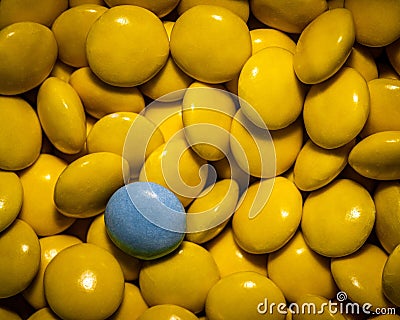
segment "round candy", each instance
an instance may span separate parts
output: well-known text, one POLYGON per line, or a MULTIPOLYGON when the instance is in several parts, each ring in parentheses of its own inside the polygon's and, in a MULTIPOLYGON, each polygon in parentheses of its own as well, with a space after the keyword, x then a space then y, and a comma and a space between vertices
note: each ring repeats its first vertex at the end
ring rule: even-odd
POLYGON ((40 123, 36 113, 30 105, 24 100, 18 97, 8 97, 0 96, 0 126, 2 130, 0 132, 0 169, 9 170, 18 170, 26 168, 36 161, 40 153, 42 141, 42 133, 40 123))
POLYGON ((174 304, 186 308, 192 312, 197 313, 203 310, 207 295, 212 286, 220 279, 218 268, 210 253, 202 247, 191 242, 184 241, 177 251, 160 259, 145 262, 141 270, 139 277, 139 283, 142 294, 146 302, 151 306, 162 304, 174 304))
POLYGON ((178 66, 186 73, 190 76, 199 81, 210 83, 222 83, 233 79, 240 71, 244 63, 251 56, 251 42, 249 30, 244 21, 231 11, 222 7, 210 5, 197 5, 186 11, 178 18, 172 31, 170 45, 172 56, 178 66))
POLYGON ((53 313, 51 309, 47 307, 46 307, 38 310, 29 317, 28 320, 58 320, 60 319, 57 315, 53 313))
POLYGON ((351 301, 360 305, 368 302, 371 306, 371 311, 375 311, 378 308, 385 308, 390 306, 389 302, 385 297, 383 292, 382 277, 383 270, 388 257, 383 250, 376 246, 370 244, 366 244, 361 249, 354 253, 344 257, 331 259, 331 271, 336 283, 340 290, 345 292, 351 301))
POLYGON ((307 95, 304 104, 303 116, 305 127, 309 136, 314 143, 323 148, 330 149, 341 147, 354 139, 361 131, 367 120, 370 108, 370 100, 368 87, 366 81, 359 72, 354 69, 346 67, 337 72, 334 76, 320 84, 313 85, 307 95))
POLYGON ((304 202, 303 213, 301 224, 302 229, 306 242, 315 252, 328 257, 338 257, 348 255, 356 251, 365 243, 373 228, 375 220, 375 205, 368 191, 356 182, 346 179, 338 179, 325 187, 311 193, 304 202))
POLYGON ((107 232, 113 242, 123 251, 135 257, 146 260, 158 258, 171 252, 179 246, 183 239, 186 226, 186 215, 182 205, 174 194, 167 189, 155 183, 139 182, 134 182, 122 187, 115 192, 108 201, 104 217, 107 232))
POLYGON ((160 305, 157 305, 150 308, 143 313, 137 320, 155 320, 153 319, 162 320, 173 320, 177 319, 182 320, 198 320, 195 314, 186 309, 176 305, 170 304, 164 304, 160 305))
POLYGON ((382 281, 383 291, 388 300, 390 300, 394 304, 399 307, 400 305, 400 276, 399 272, 400 268, 400 245, 393 250, 385 264, 383 271, 382 277, 382 281))
POLYGON ((168 58, 169 52, 169 47, 168 36, 160 19, 150 11, 141 7, 125 5, 122 5, 113 7, 104 13, 92 26, 89 31, 86 42, 86 53, 90 68, 100 79, 109 84, 122 87, 130 87, 139 85, 151 79, 165 64, 168 58))
POLYGON ((164 17, 169 13, 175 8, 179 1, 180 0, 159 0, 155 1, 151 0, 104 0, 110 7, 121 5, 132 5, 144 8, 149 10, 156 14, 159 17, 164 17))
POLYGON ((0 298, 5 298, 10 297, 19 293, 26 289, 35 276, 39 269, 40 259, 40 247, 38 238, 33 229, 25 222, 17 218, 14 223, 1 233, 0 242, 0 251, 3 257, 0 261, 0 283, 2 284, 0 287, 0 298))
POLYGON ((337 72, 347 59, 351 52, 355 37, 354 25, 351 12, 343 8, 336 8, 338 9, 329 10, 323 13, 316 18, 303 30, 297 43, 293 61, 296 74, 301 81, 308 84, 314 84, 319 83, 327 79, 337 72))
POLYGON ((89 30, 92 25, 107 9, 106 7, 88 4, 74 7, 65 11, 57 17, 52 26, 52 30, 56 39, 58 46, 58 56, 60 60, 69 65, 75 67, 83 67, 88 65, 86 57, 86 38, 89 30))
POLYGON ((11 225, 13 221, 17 218, 22 206, 24 196, 24 192, 23 187, 19 178, 14 172, 10 172, 0 171, 0 232, 1 232, 11 225))
POLYGON ((252 53, 253 55, 259 51, 268 47, 272 47, 274 46, 283 48, 289 51, 294 54, 296 46, 296 43, 287 35, 279 30, 266 28, 261 28, 259 29, 254 29, 250 31, 250 35, 252 40, 252 53))
POLYGON ((124 290, 124 278, 120 266, 113 256, 105 250, 92 244, 85 243, 72 246, 61 251, 51 260, 46 269, 44 276, 44 286, 46 299, 50 307, 57 315, 63 319, 80 319, 84 320, 101 319, 105 319, 113 314, 122 302, 124 290))
MULTIPOLYGON (((258 320, 266 319, 266 313, 270 312, 268 305, 270 306, 273 304, 281 309, 286 303, 284 295, 277 285, 265 276, 254 272, 239 272, 227 276, 218 281, 210 290, 206 302, 206 310, 207 319, 212 320, 224 319, 235 320, 247 319, 258 320)), ((267 314, 274 320, 281 320, 285 319, 285 314, 276 312, 276 314, 267 314)))
POLYGON ((57 57, 57 44, 52 31, 43 25, 33 22, 19 22, 8 26, 0 30, 0 94, 5 95, 14 95, 23 93, 37 86, 45 80, 50 73, 53 67, 57 57))

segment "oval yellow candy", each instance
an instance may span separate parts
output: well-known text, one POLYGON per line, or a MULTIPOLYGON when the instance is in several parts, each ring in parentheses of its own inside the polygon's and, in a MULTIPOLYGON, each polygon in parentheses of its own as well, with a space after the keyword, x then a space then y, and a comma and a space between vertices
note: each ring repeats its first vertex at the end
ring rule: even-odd
POLYGON ((24 100, 18 97, 8 97, 0 96, 0 125, 1 129, 0 134, 0 169, 9 170, 18 170, 23 169, 33 164, 38 157, 41 149, 42 141, 42 132, 39 120, 36 113, 30 105, 24 100))
POLYGON ((338 8, 324 12, 316 18, 303 30, 297 43, 296 50, 294 56, 294 69, 299 79, 303 82, 309 84, 314 84, 319 83, 327 79, 337 72, 344 63, 350 54, 355 38, 355 29, 351 12, 343 8, 338 8))
POLYGON ((315 252, 328 257, 339 257, 351 254, 359 249, 367 239, 373 228, 375 220, 375 205, 368 191, 356 182, 346 179, 339 179, 323 188, 312 192, 307 198, 304 203, 303 213, 301 225, 304 236, 307 243, 315 252))
POLYGON ((184 308, 180 306, 171 304, 163 304, 161 305, 157 305, 150 308, 143 313, 137 320, 151 320, 155 319, 162 320, 171 320, 175 319, 184 320, 198 320, 195 314, 184 308))
POLYGON ((197 5, 184 12, 177 20, 172 31, 170 44, 172 56, 178 66, 186 73, 190 76, 199 81, 210 83, 222 83, 233 79, 240 71, 243 65, 251 54, 251 42, 249 30, 245 22, 231 11, 222 7, 211 5, 197 5))
POLYGON ((8 308, 0 306, 0 315, 1 319, 12 320, 22 320, 22 318, 15 312, 8 308))
POLYGON ((173 253, 167 256, 157 260, 145 261, 139 275, 139 283, 143 297, 149 306, 164 304, 175 304, 183 307, 195 313, 203 311, 207 295, 212 286, 220 279, 218 268, 214 260, 208 251, 202 247, 196 244, 187 241, 183 241, 180 247, 173 253))
POLYGON ((155 14, 160 18, 165 16, 173 10, 177 5, 179 1, 177 0, 160 0, 156 1, 148 0, 104 0, 110 7, 121 5, 129 5, 138 6, 146 9, 151 11, 155 14))
POLYGON ((86 57, 86 38, 90 28, 95 21, 108 9, 102 6, 88 4, 74 7, 67 10, 58 16, 52 25, 52 30, 58 45, 58 58, 65 63, 74 67, 83 67, 88 65, 86 57))
POLYGON ((168 37, 161 21, 155 14, 148 10, 141 7, 128 5, 120 5, 111 8, 103 14, 100 18, 96 20, 90 29, 86 41, 86 50, 87 58, 90 68, 100 79, 109 84, 122 87, 130 87, 139 85, 151 79, 165 64, 168 58, 169 52, 169 48, 168 37))
POLYGON ((44 307, 46 308, 42 308, 33 313, 28 319, 29 320, 59 320, 58 316, 48 307, 44 307))
POLYGON ((313 20, 328 8, 327 1, 323 0, 304 0, 293 2, 289 0, 282 1, 266 0, 254 0, 250 1, 252 13, 262 22, 267 25, 285 32, 294 33, 299 33, 313 20))
POLYGON ((0 261, 0 280, 1 284, 0 291, 0 298, 5 298, 13 296, 21 292, 26 289, 35 276, 39 269, 40 259, 40 247, 38 238, 33 229, 25 222, 17 218, 14 223, 1 233, 0 242, 0 252, 2 252, 3 257, 0 261))
POLYGON ((54 77, 50 77, 42 84, 39 90, 37 105, 38 115, 43 129, 52 144, 59 150, 65 153, 70 154, 78 153, 83 147, 86 140, 86 125, 84 109, 81 101, 76 91, 66 82, 54 77))
POLYGON ((215 86, 207 85, 195 82, 186 91, 183 98, 182 107, 182 117, 185 136, 192 149, 201 157, 206 160, 213 161, 219 160, 226 156, 229 152, 229 144, 230 138, 229 133, 233 117, 236 112, 234 97, 227 92, 215 86))
POLYGON ((349 156, 349 164, 360 174, 366 177, 378 180, 394 180, 400 178, 400 131, 385 131, 373 134, 360 141, 352 150, 349 156))
POLYGON ((369 81, 378 78, 378 69, 373 56, 371 52, 367 48, 357 44, 356 43, 353 47, 351 52, 344 66, 350 67, 356 69, 363 76, 366 81, 369 81))
POLYGON ((368 82, 368 86, 370 94, 370 112, 362 132, 361 133, 364 137, 382 131, 400 131, 400 107, 400 80, 379 78, 380 79, 375 79, 368 82))
POLYGON ((20 177, 24 192, 24 202, 19 217, 30 225, 35 231, 38 236, 48 236, 57 234, 67 229, 74 222, 73 218, 66 217, 58 212, 53 201, 54 190, 57 180, 67 165, 64 161, 50 154, 41 154, 34 164, 20 173, 20 177))
POLYGON ((240 102, 243 112, 252 122, 261 127, 266 125, 269 129, 274 130, 283 128, 294 122, 300 114, 302 110, 305 93, 305 88, 297 78, 293 70, 293 54, 284 48, 276 47, 269 47, 258 52, 248 59, 240 73, 238 85, 238 95, 242 100, 240 102))
POLYGON ((294 167, 294 181, 297 187, 304 191, 312 191, 321 188, 329 183, 340 174, 347 164, 348 155, 355 143, 354 141, 347 144, 342 147, 334 149, 325 149, 318 146, 310 140, 308 140, 301 150, 296 159, 294 167))
POLYGON ((319 84, 313 85, 309 91, 305 100, 303 116, 305 127, 309 136, 314 143, 323 148, 330 149, 341 147, 354 139, 361 131, 368 117, 370 106, 369 90, 366 82, 359 72, 351 68, 342 68, 339 72, 325 82, 319 84))
POLYGON ((394 42, 386 47, 386 52, 391 65, 392 65, 396 72, 398 77, 400 74, 400 39, 394 42))
POLYGON ((0 232, 1 232, 11 225, 13 221, 17 218, 22 206, 24 196, 24 192, 23 187, 20 180, 18 176, 13 172, 0 171, 0 232))
POLYGON ((59 60, 57 60, 50 74, 50 77, 56 77, 66 82, 69 82, 70 77, 75 70, 74 68, 66 64, 59 60))
POLYGON ((340 290, 345 292, 350 300, 361 305, 368 302, 371 306, 370 310, 374 311, 378 308, 390 307, 390 303, 386 299, 383 292, 382 281, 382 275, 384 267, 388 257, 383 250, 378 247, 371 244, 366 244, 361 249, 354 253, 344 257, 332 259, 331 266, 332 274, 340 290))
MULTIPOLYGON (((279 305, 281 309, 285 303, 285 299, 279 287, 265 276, 254 272, 239 272, 230 275, 223 278, 214 285, 209 292, 206 302, 206 314, 208 319, 228 319, 232 320, 249 319, 260 320, 266 317, 265 313, 269 313, 268 306, 264 306, 265 303, 279 305)), ((277 312, 274 314, 268 314, 268 318, 276 320, 281 319, 285 319, 285 315, 277 312)))
POLYGON ((57 57, 57 44, 54 36, 50 29, 38 23, 32 22, 17 22, 0 30, 0 94, 7 95, 14 95, 26 92, 41 84, 51 72, 57 57))
POLYGON ((387 260, 384 267, 382 276, 382 280, 383 292, 388 300, 397 306, 400 306, 400 275, 398 271, 400 268, 400 246, 397 246, 390 255, 387 260))
POLYGON ((376 209, 376 217, 375 232, 383 248, 390 254, 400 242, 400 183, 395 181, 380 182, 374 193, 374 198, 376 209))
POLYGON ((143 110, 145 104, 144 99, 138 88, 134 87, 130 88, 124 88, 112 86, 102 81, 92 73, 89 67, 85 67, 79 69, 72 73, 69 82, 79 95, 83 103, 86 112, 97 119, 99 119, 108 114, 116 112, 133 112, 138 113, 143 110))
POLYGON ((366 0, 362 1, 354 0, 345 0, 345 8, 351 11, 354 20, 357 42, 364 45, 374 47, 382 47, 391 43, 400 37, 400 22, 398 18, 400 15, 400 3, 395 0, 384 1, 374 0, 366 0))
POLYGON ((57 208, 60 212, 66 216, 84 218, 97 215, 104 211, 109 198, 118 188, 124 185, 124 177, 128 176, 128 172, 122 172, 128 170, 128 165, 123 163, 122 157, 112 153, 106 152, 99 152, 86 155, 69 164, 59 177, 56 183, 54 193, 54 201, 57 208))
POLYGON ((300 192, 292 182, 285 178, 281 177, 277 177, 273 183, 272 191, 268 198, 264 199, 263 205, 257 215, 253 218, 249 217, 251 209, 255 202, 260 200, 256 198, 261 184, 270 184, 269 180, 251 185, 243 196, 244 198, 240 200, 238 208, 233 217, 232 226, 236 241, 241 248, 250 253, 260 254, 272 252, 278 250, 288 242, 295 233, 300 223, 302 212, 302 198, 300 192))
POLYGON ((283 292, 286 299, 290 302, 294 302, 305 294, 312 294, 322 296, 330 300, 336 294, 337 288, 330 272, 330 260, 316 253, 308 247, 302 234, 299 230, 290 241, 290 242, 277 251, 269 254, 267 267, 268 269, 268 276, 283 292))
POLYGON ((272 47, 274 46, 283 48, 289 51, 294 54, 296 46, 296 43, 287 35, 285 33, 275 29, 265 28, 258 29, 254 29, 250 31, 251 41, 252 39, 252 53, 253 55, 259 51, 268 47, 272 47))

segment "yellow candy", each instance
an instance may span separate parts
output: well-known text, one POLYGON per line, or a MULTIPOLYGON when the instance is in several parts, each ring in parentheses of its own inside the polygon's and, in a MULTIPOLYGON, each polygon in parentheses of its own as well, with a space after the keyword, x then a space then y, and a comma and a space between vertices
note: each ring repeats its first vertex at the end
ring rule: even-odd
POLYGON ((65 249, 58 253, 51 261, 47 267, 44 276, 44 284, 46 300, 53 311, 60 317, 64 319, 105 319, 113 314, 122 302, 124 290, 124 278, 122 272, 118 263, 112 255, 105 250, 92 244, 83 243, 65 249))
POLYGON ((65 11, 57 17, 52 26, 52 30, 57 41, 58 47, 58 58, 65 63, 74 67, 83 67, 88 65, 86 57, 86 50, 85 46, 86 42, 86 38, 90 28, 95 21, 108 9, 102 6, 88 4, 88 5, 77 6, 65 11))
POLYGON ((400 39, 394 42, 390 45, 386 47, 386 52, 389 60, 394 69, 396 70, 398 76, 399 74, 400 76, 400 39))
POLYGON ((357 42, 364 45, 374 47, 380 47, 388 45, 400 37, 400 21, 398 18, 400 15, 400 3, 395 0, 384 1, 374 0, 365 0, 361 1, 357 0, 345 0, 345 8, 351 11, 354 20, 357 42))
POLYGON ((249 174, 256 177, 267 178, 275 176, 276 169, 275 158, 275 151, 270 132, 268 131, 266 127, 262 128, 258 127, 245 117, 245 116, 241 108, 236 113, 232 122, 231 129, 230 145, 232 154, 240 169, 249 174))
POLYGON ((162 320, 172 320, 176 319, 183 320, 197 320, 198 318, 191 312, 186 309, 181 307, 177 305, 167 304, 163 304, 161 305, 157 305, 146 310, 137 320, 151 320, 155 319, 162 320))
POLYGON ((390 254, 396 246, 400 244, 400 192, 400 184, 395 181, 389 181, 387 182, 381 182, 377 187, 374 193, 374 198, 376 209, 376 217, 375 232, 383 248, 390 254))
POLYGON ((132 5, 141 7, 149 10, 156 14, 159 17, 164 17, 169 13, 175 8, 179 1, 180 0, 159 0, 155 1, 149 0, 104 0, 110 7, 121 5, 132 5))
POLYGON ((303 144, 303 125, 301 121, 297 119, 297 121, 285 128, 278 130, 274 130, 270 132, 274 145, 276 157, 276 175, 279 175, 287 171, 293 164, 296 160, 297 155, 300 151, 303 144))
POLYGON ((0 171, 0 232, 1 232, 11 225, 13 221, 17 218, 22 206, 24 194, 23 195, 24 190, 20 180, 15 173, 11 172, 0 171))
POLYGON ((131 283, 125 282, 124 294, 122 302, 118 309, 108 320, 133 320, 133 319, 137 320, 148 308, 148 307, 142 296, 139 288, 131 283))
POLYGON ((323 148, 330 149, 341 147, 354 139, 361 131, 367 119, 370 108, 370 101, 368 87, 366 82, 359 72, 351 68, 343 68, 336 74, 325 82, 318 84, 312 86, 305 99, 303 116, 306 129, 309 136, 314 143, 323 148))
POLYGON ((264 306, 266 300, 269 305, 274 304, 276 306, 280 305, 280 308, 286 304, 281 290, 271 280, 264 276, 255 272, 238 272, 225 277, 215 284, 211 289, 207 297, 206 304, 206 312, 207 318, 211 320, 218 319, 240 320, 245 319, 259 320, 264 319, 284 319, 285 315, 277 312, 275 309, 275 314, 270 314, 266 317, 265 313, 269 313, 268 306, 264 306))
POLYGON ((299 33, 313 20, 328 8, 327 2, 324 0, 311 0, 313 1, 306 0, 296 1, 295 3, 288 0, 278 2, 273 0, 252 0, 250 3, 252 12, 255 16, 258 19, 265 24, 280 30, 291 33, 299 33))
POLYGON ((13 23, 27 21, 35 22, 50 27, 55 19, 65 10, 68 8, 68 0, 61 0, 57 1, 49 0, 30 0, 24 1, 7 0, 1 1, 0 10, 0 29, 4 28, 4 27, 13 23))
POLYGON ((304 294, 312 294, 322 296, 328 299, 332 298, 335 294, 337 289, 331 274, 329 266, 330 260, 317 254, 309 248, 304 240, 302 233, 298 231, 288 244, 279 250, 268 255, 268 276, 283 292, 288 301, 293 302, 297 300, 304 294))
POLYGON ((400 123, 398 120, 400 117, 400 80, 390 79, 385 79, 376 79, 368 82, 368 84, 370 95, 370 112, 368 118, 361 134, 366 136, 383 131, 400 131, 400 123))
POLYGON ((356 69, 363 76, 366 81, 369 81, 378 78, 378 71, 377 66, 371 53, 368 48, 355 44, 344 66, 350 67, 356 69))
POLYGON ((90 68, 99 78, 108 84, 123 87, 130 87, 139 85, 151 79, 165 64, 168 58, 169 50, 168 37, 161 21, 150 11, 141 7, 120 5, 113 7, 104 13, 91 27, 86 40, 86 53, 90 68))
POLYGON ((50 308, 47 307, 45 308, 40 309, 31 315, 28 319, 29 320, 59 320, 59 318, 52 312, 50 308))
POLYGON ((269 47, 258 52, 248 59, 243 68, 240 74, 238 86, 238 96, 245 101, 239 101, 244 114, 255 124, 260 127, 266 125, 269 129, 274 130, 283 128, 294 122, 300 114, 302 110, 305 93, 304 87, 297 78, 293 70, 293 54, 284 48, 276 47, 269 47))
POLYGON ((14 95, 26 92, 41 84, 47 77, 50 73, 57 58, 57 44, 53 34, 50 29, 40 24, 33 22, 19 22, 8 26, 0 30, 0 94, 7 95, 14 95))
POLYGON ((52 144, 59 150, 65 153, 70 154, 78 153, 83 148, 86 138, 86 126, 84 109, 80 99, 73 87, 64 81, 54 77, 50 77, 42 84, 39 90, 37 103, 38 115, 43 129, 52 144))
POLYGON ((375 220, 375 205, 368 191, 354 181, 345 179, 339 179, 319 190, 312 192, 305 201, 303 211, 301 225, 304 236, 307 243, 315 252, 328 257, 339 257, 351 254, 359 249, 367 239, 373 228, 375 220))
POLYGON ((264 28, 266 29, 254 29, 250 31, 250 35, 252 40, 252 53, 253 55, 263 49, 270 47, 278 47, 283 48, 289 51, 294 54, 296 46, 296 44, 289 36, 282 32, 278 30, 264 28))
POLYGON ((350 300, 361 305, 368 303, 372 305, 370 309, 373 312, 377 307, 382 308, 389 307, 390 303, 384 297, 382 285, 382 273, 388 256, 379 247, 369 244, 367 244, 358 251, 351 255, 345 257, 332 259, 331 266, 331 271, 336 283, 340 289, 345 292, 350 300))
POLYGON ((99 119, 108 114, 116 112, 132 112, 139 113, 144 108, 145 104, 143 97, 139 90, 135 87, 129 88, 122 88, 109 85, 97 78, 88 67, 77 69, 71 76, 69 82, 79 95, 85 107, 85 111, 95 118, 99 119))
POLYGON ((22 320, 22 318, 16 313, 8 309, 1 306, 0 307, 0 317, 1 319, 10 320, 22 320))
POLYGON ((180 15, 189 9, 197 5, 215 5, 223 7, 230 10, 241 18, 246 22, 249 17, 249 4, 247 0, 181 0, 178 5, 177 10, 179 15, 180 15))
POLYGON ((56 234, 61 232, 68 228, 74 222, 73 218, 66 217, 58 212, 53 201, 54 190, 57 180, 67 165, 64 161, 50 154, 41 154, 36 162, 30 167, 19 174, 24 191, 24 202, 19 217, 30 225, 35 231, 38 236, 47 236, 56 234))
POLYGON ((199 81, 210 83, 222 83, 233 79, 240 71, 245 62, 251 54, 251 41, 248 28, 243 20, 229 10, 222 7, 207 5, 198 5, 184 12, 177 20, 172 31, 170 44, 172 56, 179 67, 190 76, 199 81))
POLYGON ((382 277, 382 281, 383 291, 387 299, 397 306, 400 306, 400 276, 398 272, 400 268, 400 246, 397 246, 390 255, 384 266, 382 277))
POLYGON ((154 150, 146 160, 139 176, 139 181, 148 181, 160 184, 175 193, 184 206, 187 206, 203 189, 205 185, 208 172, 208 167, 206 167, 206 161, 198 156, 194 151, 190 149, 184 140, 180 139, 172 139, 154 150), (205 168, 200 171, 201 167, 205 168))
POLYGON ((240 203, 238 208, 233 216, 232 225, 235 238, 239 246, 249 253, 261 254, 275 251, 281 248, 289 241, 296 231, 300 223, 302 212, 302 198, 300 193, 293 183, 287 179, 282 177, 277 177, 274 182, 270 196, 265 200, 261 209, 257 216, 253 218, 248 218, 251 208, 255 202, 261 184, 271 184, 268 180, 253 184, 249 188, 240 203))
MULTIPOLYGON (((151 79, 140 86, 140 89, 142 93, 154 100, 159 99, 164 102, 169 102, 182 99, 185 90, 192 82, 194 80, 184 73, 175 63, 171 55, 162 69, 151 79)), ((169 38, 175 22, 166 21, 168 22, 163 22, 169 38)))
POLYGON ((39 155, 42 142, 42 133, 39 121, 35 112, 27 102, 18 97, 6 97, 0 96, 0 158, 0 169, 9 170, 18 170, 26 168, 35 162, 39 155))
POLYGON ((88 4, 95 4, 104 6, 106 5, 104 1, 102 0, 69 0, 69 7, 74 7, 79 5, 88 4))
POLYGON ((75 70, 74 68, 64 63, 59 60, 57 60, 50 74, 50 77, 56 77, 66 82, 69 82, 70 77, 75 70))
POLYGON ((3 259, 0 260, 0 283, 2 284, 0 287, 0 298, 5 298, 10 297, 19 293, 26 289, 35 276, 39 269, 40 257, 40 250, 39 241, 33 229, 25 222, 17 218, 14 223, 1 233, 0 242, 0 251, 2 254, 3 259))
POLYGON ((369 136, 358 143, 352 150, 349 156, 349 164, 360 174, 366 177, 378 180, 394 180, 400 178, 400 131, 383 131, 369 136))
POLYGON ((115 154, 107 152, 99 152, 84 156, 69 164, 59 177, 55 186, 54 195, 54 201, 57 208, 61 213, 69 217, 75 217, 84 218, 94 216, 101 213, 105 209, 108 199, 118 188, 124 185, 124 177, 128 177, 128 166, 121 157, 115 154))
POLYGON ((298 188, 304 191, 312 191, 320 188, 326 185, 336 178, 345 167, 347 163, 348 156, 355 142, 353 141, 339 148, 333 149, 325 149, 318 146, 310 140, 308 140, 301 150, 297 157, 294 168, 294 182, 298 188))
POLYGON ((196 244, 190 242, 184 241, 178 249, 173 253, 158 260, 145 262, 140 272, 139 283, 143 297, 150 306, 161 304, 175 304, 183 307, 195 313, 197 313, 203 310, 208 292, 211 288, 220 278, 218 268, 210 253, 202 247, 196 244))
POLYGON ((136 280, 138 277, 141 264, 139 260, 133 257, 128 255, 121 250, 117 247, 115 245, 108 236, 105 225, 104 219, 104 215, 102 214, 94 219, 89 228, 87 233, 86 242, 94 244, 110 252, 115 258, 119 263, 124 275, 125 280, 128 281, 136 280))
POLYGON ((55 236, 44 237, 39 240, 40 246, 41 257, 40 258, 40 267, 35 277, 28 287, 28 288, 23 291, 23 297, 28 301, 30 305, 36 309, 45 308, 47 304, 45 297, 44 288, 43 283, 44 273, 48 265, 53 258, 61 251, 66 248, 83 242, 75 237, 68 235, 53 235, 55 236))
POLYGON ((238 185, 234 180, 224 179, 217 182, 204 190, 191 204, 187 211, 187 229, 186 240, 200 244, 206 242, 217 236, 225 227, 233 213, 234 213, 239 196, 239 189, 238 185))
POLYGON ((291 308, 294 312, 293 316, 293 320, 346 320, 346 317, 340 313, 340 305, 338 304, 336 305, 332 303, 332 305, 329 304, 330 300, 320 296, 307 294, 300 297, 296 302, 295 307, 291 308))
POLYGON ((233 98, 230 94, 216 86, 207 85, 195 82, 188 89, 184 95, 182 105, 182 117, 185 136, 189 144, 196 153, 201 157, 206 160, 214 161, 219 160, 229 153, 229 143, 230 139, 229 132, 234 114, 236 113, 236 107, 233 98))
POLYGON ((226 226, 224 230, 215 238, 205 244, 206 249, 208 250, 213 257, 217 265, 220 272, 221 278, 234 273, 244 271, 251 271, 256 272, 265 276, 267 275, 266 264, 267 259, 266 255, 258 254, 259 255, 250 254, 239 247, 235 241, 233 232, 231 226, 226 226))
POLYGON ((294 57, 294 69, 299 79, 303 82, 309 84, 314 84, 319 83, 327 79, 337 72, 344 63, 350 54, 355 38, 355 31, 351 12, 343 8, 337 8, 326 12, 322 14, 315 19, 303 30, 297 43, 296 50, 294 57))

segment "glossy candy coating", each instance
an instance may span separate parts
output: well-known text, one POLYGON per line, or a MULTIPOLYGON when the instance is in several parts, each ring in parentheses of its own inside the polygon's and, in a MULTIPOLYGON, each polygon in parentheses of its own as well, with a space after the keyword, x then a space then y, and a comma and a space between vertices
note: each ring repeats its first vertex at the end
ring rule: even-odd
POLYGON ((155 319, 164 320, 172 320, 176 319, 183 320, 196 320, 198 319, 195 314, 194 314, 188 310, 177 305, 169 304, 160 304, 162 305, 157 305, 150 308, 143 313, 137 320, 151 320, 155 319))
POLYGON ((142 296, 139 288, 135 285, 125 281, 124 294, 123 299, 119 307, 115 313, 108 319, 113 320, 130 320, 134 319, 137 320, 148 308, 148 307, 142 296))
POLYGON ((157 260, 145 262, 141 270, 139 278, 139 283, 143 297, 149 306, 161 304, 175 304, 183 307, 195 313, 203 311, 207 295, 212 286, 218 281, 220 277, 217 265, 208 251, 196 244, 187 241, 183 241, 180 247, 172 254, 157 260))
POLYGON ((383 292, 388 300, 398 307, 400 304, 400 277, 398 273, 400 266, 400 246, 397 246, 390 255, 387 260, 384 267, 382 276, 382 280, 383 292))
POLYGON ((146 9, 151 11, 159 17, 164 17, 169 13, 175 8, 179 1, 177 0, 161 0, 157 1, 147 0, 104 0, 110 7, 121 5, 129 5, 138 6, 146 9))
POLYGON ((2 252, 3 257, 8 257, 8 259, 1 259, 0 264, 0 281, 2 285, 0 288, 0 297, 5 298, 10 297, 19 293, 26 289, 35 276, 39 269, 40 257, 40 247, 38 238, 33 229, 25 222, 17 218, 14 223, 1 233, 0 242, 0 252, 2 252))
POLYGON ((336 8, 338 9, 329 10, 323 13, 316 18, 303 30, 297 43, 293 61, 295 73, 301 81, 308 84, 314 84, 319 83, 327 79, 337 72, 345 62, 351 51, 355 38, 355 31, 351 12, 343 8, 336 8))
POLYGON ((11 225, 13 221, 17 218, 22 206, 24 194, 23 187, 20 180, 18 176, 13 172, 0 171, 0 232, 1 232, 11 225))
POLYGON ((120 266, 113 256, 105 250, 92 244, 82 243, 70 247, 63 250, 53 258, 47 267, 44 276, 44 286, 46 299, 51 309, 59 316, 64 319, 104 319, 108 317, 117 310, 122 301, 124 289, 124 278, 120 266), (74 261, 73 265, 69 261, 74 261))
POLYGON ((29 317, 28 320, 59 320, 60 318, 52 312, 50 308, 49 307, 45 307, 38 310, 29 317))
POLYGON ((191 8, 183 13, 177 20, 171 33, 170 47, 172 56, 179 67, 190 76, 199 81, 210 83, 222 83, 233 79, 235 75, 239 73, 243 65, 251 54, 251 41, 248 28, 243 20, 229 10, 222 7, 211 5, 199 5, 191 8))
POLYGON ((135 6, 122 5, 113 7, 104 13, 92 26, 89 31, 86 42, 86 52, 89 65, 92 70, 100 79, 109 84, 122 87, 130 87, 140 85, 153 77, 165 64, 168 58, 169 51, 168 38, 167 34, 160 19, 152 12, 144 8, 135 6), (136 59, 130 59, 133 55, 136 59), (148 66, 145 68, 141 67, 144 65, 148 66))
POLYGON ((26 92, 42 83, 50 73, 57 58, 57 44, 54 36, 50 29, 38 23, 32 22, 18 22, 0 30, 0 94, 5 95, 14 95, 26 92), (35 64, 35 68, 30 67, 35 64))
POLYGON ((154 183, 140 182, 133 182, 117 190, 110 198, 107 204, 104 217, 107 232, 113 242, 122 250, 128 254, 138 258, 147 260, 159 258, 172 252, 179 246, 183 239, 186 226, 186 218, 184 208, 175 195, 167 189, 154 183))

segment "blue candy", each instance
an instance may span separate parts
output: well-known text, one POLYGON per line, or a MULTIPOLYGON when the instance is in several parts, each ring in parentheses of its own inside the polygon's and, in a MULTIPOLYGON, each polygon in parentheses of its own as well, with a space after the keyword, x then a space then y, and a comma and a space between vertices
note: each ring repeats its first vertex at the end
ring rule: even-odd
POLYGON ((124 186, 119 189, 112 195, 107 204, 104 217, 107 232, 112 241, 122 250, 128 254, 141 259, 148 260, 161 257, 171 252, 177 248, 183 240, 186 228, 186 214, 183 206, 178 199, 172 192, 160 185, 149 182, 134 182, 124 186))

